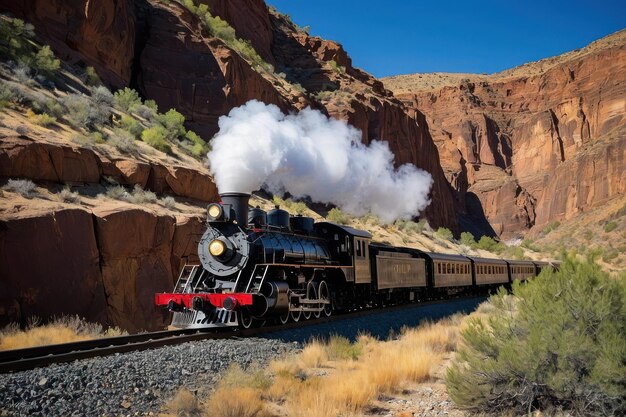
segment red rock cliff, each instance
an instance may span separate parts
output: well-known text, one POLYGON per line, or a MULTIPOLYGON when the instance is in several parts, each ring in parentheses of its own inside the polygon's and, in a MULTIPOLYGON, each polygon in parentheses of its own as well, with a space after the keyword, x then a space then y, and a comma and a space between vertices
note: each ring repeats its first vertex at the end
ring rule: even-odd
POLYGON ((626 150, 624 143, 626 115, 626 33, 623 31, 579 51, 491 76, 469 76, 458 83, 427 90, 413 78, 402 81, 395 77, 387 82, 407 104, 424 112, 441 156, 441 162, 449 182, 455 189, 462 207, 473 208, 464 201, 468 195, 477 195, 485 215, 496 233, 504 237, 520 236, 533 227, 541 229, 550 221, 572 218, 582 211, 599 206, 608 200, 625 193, 626 150))

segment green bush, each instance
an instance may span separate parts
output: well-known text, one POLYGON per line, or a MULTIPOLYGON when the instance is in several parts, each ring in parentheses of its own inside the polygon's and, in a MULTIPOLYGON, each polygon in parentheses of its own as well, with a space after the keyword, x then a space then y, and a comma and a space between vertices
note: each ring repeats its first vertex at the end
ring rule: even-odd
POLYGON ((446 386, 451 397, 458 406, 484 412, 500 414, 507 413, 526 414, 534 410, 563 409, 576 415, 623 415, 626 411, 626 273, 612 278, 595 264, 579 262, 566 257, 557 273, 546 269, 535 279, 523 284, 516 281, 513 285, 513 297, 506 296, 504 290, 491 297, 490 302, 494 310, 487 321, 471 320, 468 327, 462 331, 462 343, 457 355, 446 374, 446 386))
POLYGON ((103 83, 102 82, 94 67, 90 66, 88 66, 85 70, 85 81, 87 85, 94 86, 99 86, 103 83))
POLYGON ((137 120, 130 116, 126 115, 122 115, 120 123, 120 127, 133 135, 133 136, 138 137, 142 134, 143 128, 137 120))
POLYGON ((60 68, 60 60, 55 58, 54 54, 48 45, 44 45, 35 55, 34 64, 35 68, 43 72, 48 73, 52 73, 60 68))
POLYGON ((441 227, 435 232, 435 236, 443 240, 451 241, 454 237, 452 232, 448 229, 444 227, 441 227))
POLYGON ((460 236, 460 243, 471 248, 475 246, 476 242, 473 235, 471 233, 467 232, 462 232, 460 236))
POLYGON ((338 224, 348 224, 349 220, 349 217, 338 208, 332 208, 328 213, 326 217, 327 220, 338 224))
POLYGON ((499 254, 507 247, 502 243, 497 241, 490 237, 486 236, 482 236, 478 242, 475 246, 475 248, 485 250, 494 253, 499 254))
POLYGON ((114 93, 114 98, 115 106, 121 110, 128 112, 133 111, 136 107, 142 104, 139 95, 135 90, 126 87, 123 89, 121 89, 114 93))
POLYGON ((191 131, 187 131, 185 137, 186 141, 182 143, 184 148, 194 156, 199 158, 205 156, 210 150, 210 146, 199 137, 195 132, 191 131))
POLYGON ((336 61, 332 60, 328 62, 331 68, 335 73, 340 74, 345 74, 346 70, 347 69, 343 66, 338 65, 336 61))
POLYGON ((608 233, 616 229, 618 225, 617 222, 613 221, 610 221, 604 225, 604 232, 608 233))
POLYGON ((162 124, 166 131, 166 137, 170 140, 181 138, 186 134, 186 130, 184 124, 185 119, 183 115, 174 109, 170 109, 164 114, 159 114, 156 119, 162 124))
POLYGON ((166 153, 171 153, 172 151, 171 147, 166 138, 167 136, 167 132, 165 128, 159 125, 157 125, 144 130, 141 135, 141 139, 148 144, 156 149, 166 153))

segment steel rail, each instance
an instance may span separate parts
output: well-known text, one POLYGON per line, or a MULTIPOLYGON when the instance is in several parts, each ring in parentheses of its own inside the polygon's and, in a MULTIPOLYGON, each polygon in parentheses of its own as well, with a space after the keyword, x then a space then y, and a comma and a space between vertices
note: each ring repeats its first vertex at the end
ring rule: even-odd
POLYGON ((476 295, 443 300, 432 300, 423 302, 411 303, 379 308, 370 308, 351 312, 313 319, 248 329, 227 328, 219 329, 188 329, 161 331, 124 336, 119 336, 68 343, 34 347, 14 350, 0 351, 0 373, 8 373, 29 370, 57 363, 64 363, 79 360, 162 347, 200 340, 254 337, 275 332, 299 328, 343 320, 349 320, 368 315, 381 314, 405 309, 426 307, 456 300, 477 298, 476 295))

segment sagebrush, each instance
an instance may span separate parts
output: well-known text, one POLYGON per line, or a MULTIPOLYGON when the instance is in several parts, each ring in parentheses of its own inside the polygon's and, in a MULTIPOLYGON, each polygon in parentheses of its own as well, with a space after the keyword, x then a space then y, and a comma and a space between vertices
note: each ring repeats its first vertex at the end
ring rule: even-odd
POLYGON ((462 333, 462 345, 455 360, 447 372, 446 381, 448 392, 457 405, 483 412, 498 413, 526 413, 536 410, 562 410, 575 415, 624 415, 626 409, 626 272, 612 278, 595 264, 566 258, 557 272, 545 270, 535 279, 523 284, 516 281, 513 286, 513 297, 506 297, 502 292, 489 299, 495 311, 487 321, 473 320, 462 333))

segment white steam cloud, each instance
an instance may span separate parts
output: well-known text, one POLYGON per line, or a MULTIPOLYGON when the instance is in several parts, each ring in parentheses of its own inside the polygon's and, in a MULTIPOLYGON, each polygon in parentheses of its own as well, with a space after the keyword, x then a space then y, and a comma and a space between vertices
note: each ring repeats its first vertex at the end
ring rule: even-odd
POLYGON ((252 100, 219 119, 219 131, 212 141, 212 150, 208 155, 210 166, 220 192, 251 192, 263 188, 275 194, 288 192, 296 198, 308 197, 317 202, 334 204, 344 211, 359 216, 370 212, 386 223, 399 219, 407 219, 417 215, 430 203, 428 196, 433 181, 431 175, 410 164, 405 164, 394 170, 393 164, 394 156, 386 142, 374 141, 369 147, 361 143, 361 132, 345 122, 327 117, 318 111, 307 108, 296 114, 284 115, 278 107, 252 100))

